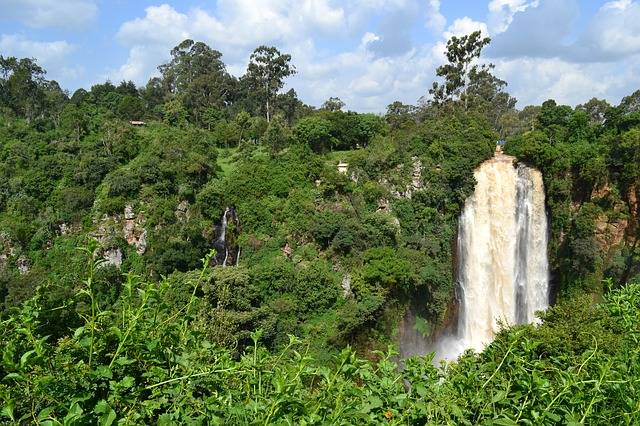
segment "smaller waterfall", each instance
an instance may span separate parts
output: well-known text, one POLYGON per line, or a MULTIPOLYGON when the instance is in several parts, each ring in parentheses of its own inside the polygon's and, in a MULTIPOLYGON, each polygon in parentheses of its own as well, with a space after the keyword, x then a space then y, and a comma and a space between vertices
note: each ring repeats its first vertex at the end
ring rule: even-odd
POLYGON ((240 222, 234 207, 226 207, 220 220, 220 225, 216 226, 216 231, 217 237, 213 245, 217 252, 214 260, 216 265, 222 265, 224 268, 230 264, 229 260, 232 259, 233 265, 237 267, 240 257, 240 249, 237 243, 237 236, 239 232, 239 228, 240 222), (234 226, 230 230, 230 223, 234 226))

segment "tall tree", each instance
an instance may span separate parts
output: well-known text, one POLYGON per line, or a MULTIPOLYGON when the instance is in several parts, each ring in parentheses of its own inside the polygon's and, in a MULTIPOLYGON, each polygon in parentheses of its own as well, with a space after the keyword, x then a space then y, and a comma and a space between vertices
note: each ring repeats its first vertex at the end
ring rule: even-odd
POLYGON ((342 110, 343 107, 344 109, 345 104, 340 98, 336 97, 331 97, 328 99, 323 103, 321 108, 328 111, 333 112, 342 110))
POLYGON ((240 111, 234 118, 234 122, 238 129, 238 146, 242 141, 246 132, 249 128, 251 124, 251 116, 245 111, 240 111))
POLYGON ((281 113, 284 117, 288 125, 292 126, 297 119, 308 114, 312 111, 312 108, 298 99, 296 91, 294 89, 290 89, 285 93, 278 94, 275 101, 277 108, 276 113, 281 113))
POLYGON ((230 97, 235 80, 226 70, 225 64, 221 60, 222 54, 202 42, 195 42, 188 38, 171 50, 171 61, 158 67, 162 75, 162 86, 169 95, 180 98, 194 121, 203 126, 203 113, 210 107, 223 108, 231 101, 230 97))
POLYGON ((499 133, 501 138, 507 136, 507 131, 502 119, 508 112, 515 112, 516 99, 509 94, 504 89, 508 83, 494 76, 490 71, 494 68, 494 64, 486 64, 479 67, 472 67, 469 73, 468 86, 463 96, 464 104, 466 110, 474 110, 483 113, 492 125, 499 133))
POLYGON ((257 94, 264 104, 267 121, 271 121, 271 111, 275 99, 280 89, 284 88, 284 79, 296 73, 296 69, 291 63, 291 55, 287 54, 282 54, 276 47, 268 47, 263 45, 255 49, 250 58, 249 64, 244 78, 253 92, 257 94))
POLYGON ((18 116, 23 117, 30 121, 42 115, 46 104, 44 89, 48 82, 44 77, 46 72, 37 64, 35 60, 27 58, 18 59, 14 57, 6 57, 0 56, 0 103, 4 106, 10 108, 18 116))
POLYGON ((48 117, 56 128, 60 126, 60 120, 62 111, 69 99, 67 92, 63 90, 55 80, 47 81, 40 87, 44 96, 43 103, 43 115, 48 117))
POLYGON ((432 87, 429 91, 433 98, 434 103, 439 104, 451 101, 464 101, 466 110, 467 92, 469 87, 470 75, 472 71, 478 73, 478 66, 472 63, 479 58, 482 50, 490 41, 489 37, 482 37, 480 31, 476 31, 470 34, 460 37, 453 36, 447 43, 446 57, 449 62, 437 68, 436 74, 444 79, 443 83, 434 82, 432 87))
POLYGON ((415 123, 415 118, 416 106, 404 104, 400 101, 395 101, 387 106, 387 111, 385 115, 386 120, 393 130, 399 128, 411 123, 415 123))
POLYGON ((161 114, 161 107, 164 101, 165 93, 163 87, 162 80, 157 77, 152 77, 147 83, 145 87, 140 90, 141 97, 144 103, 144 107, 148 115, 158 118, 161 114))
POLYGON ((507 83, 493 75, 492 71, 495 67, 493 63, 478 64, 477 61, 481 54, 483 48, 490 43, 490 37, 482 37, 480 30, 461 37, 453 36, 447 43, 446 57, 449 62, 437 68, 436 72, 439 77, 443 78, 443 82, 434 82, 429 92, 431 96, 430 104, 437 107, 446 106, 455 106, 460 107, 465 111, 473 110, 479 112, 485 116, 493 126, 497 130, 504 136, 505 130, 501 118, 505 114, 514 110, 516 99, 510 96, 504 89, 507 83))
POLYGON ((195 42, 190 39, 186 39, 176 46, 171 51, 171 60, 167 63, 159 66, 158 69, 162 75, 162 79, 165 90, 170 93, 184 93, 195 80, 202 75, 211 74, 216 74, 225 72, 225 65, 221 60, 222 54, 202 42, 195 42))
POLYGON ((264 136, 264 144, 268 147, 271 157, 275 157, 284 147, 288 138, 288 131, 285 125, 283 117, 279 114, 274 116, 273 120, 269 124, 264 136))
POLYGON ((576 106, 576 110, 583 111, 587 113, 590 119, 590 123, 594 125, 603 125, 606 119, 606 113, 613 107, 605 100, 598 99, 594 97, 584 104, 576 106))

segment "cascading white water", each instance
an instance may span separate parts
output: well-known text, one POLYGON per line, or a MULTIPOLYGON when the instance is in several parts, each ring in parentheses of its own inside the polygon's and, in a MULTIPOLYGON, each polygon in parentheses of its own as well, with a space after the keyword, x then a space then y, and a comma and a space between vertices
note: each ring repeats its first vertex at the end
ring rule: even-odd
POLYGON ((214 260, 216 265, 220 265, 224 267, 229 266, 238 265, 240 257, 240 248, 237 244, 237 235, 239 231, 239 219, 234 207, 226 207, 220 220, 220 225, 216 226, 216 231, 217 237, 213 244, 217 252, 214 260))
POLYGON ((492 341, 500 323, 511 324, 534 322, 536 311, 545 309, 548 305, 549 295, 547 249, 547 220, 545 212, 543 180, 540 172, 523 165, 513 166, 514 157, 498 154, 494 158, 485 162, 475 171, 476 185, 474 193, 467 201, 459 221, 458 248, 458 269, 459 309, 457 329, 436 343, 437 358, 453 359, 469 347, 480 352, 484 346, 492 341))
POLYGON ((224 259, 222 265, 224 267, 226 267, 229 251, 226 245, 226 234, 228 223, 227 217, 230 210, 229 207, 226 207, 221 220, 221 232, 218 241, 225 250, 224 259))

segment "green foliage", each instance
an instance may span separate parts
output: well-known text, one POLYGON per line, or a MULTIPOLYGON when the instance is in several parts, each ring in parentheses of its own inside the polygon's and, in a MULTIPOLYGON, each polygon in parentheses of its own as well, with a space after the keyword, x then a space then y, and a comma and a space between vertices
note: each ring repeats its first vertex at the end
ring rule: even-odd
POLYGON ((25 423, 266 423, 529 424, 600 423, 606 416, 633 424, 638 408, 617 394, 616 385, 636 391, 636 290, 603 288, 602 277, 613 276, 622 287, 640 273, 637 227, 639 175, 638 92, 614 108, 596 99, 574 109, 550 101, 518 111, 490 67, 472 66, 486 41, 476 34, 450 42, 450 62, 439 70, 445 81, 435 94, 440 100, 418 108, 394 102, 384 116, 347 112, 336 98, 317 111, 299 101, 293 89, 281 94, 284 79, 294 71, 289 56, 267 46, 255 50, 246 75, 238 80, 227 73, 220 53, 200 42, 186 40, 171 51, 171 59, 143 89, 130 82, 97 84, 68 98, 33 61, 2 57, 0 87, 0 312, 4 356, 0 362, 0 398, 4 420, 25 423), (450 319, 454 285, 453 272, 457 217, 474 186, 473 169, 493 155, 496 140, 510 134, 505 150, 543 171, 551 224, 550 257, 561 304, 548 312, 543 326, 507 330, 482 354, 469 354, 442 372, 432 367, 429 358, 407 361, 402 373, 395 368, 393 352, 375 352, 393 339, 395 325, 409 308, 419 314, 419 331, 428 335, 450 319), (240 221, 226 223, 225 242, 238 249, 240 266, 197 269, 214 245, 221 248, 223 212, 232 206, 240 221), (606 230, 625 229, 615 247, 606 247, 606 230), (606 298, 605 307, 591 307, 590 293, 606 298), (121 258, 122 265, 103 263, 102 256, 121 258), (74 247, 92 245, 85 257, 74 247))
POLYGON ((606 223, 624 224, 625 216, 635 223, 638 213, 635 203, 640 180, 635 142, 636 129, 629 129, 622 116, 626 103, 614 108, 593 98, 587 104, 576 107, 557 105, 554 100, 545 101, 535 116, 533 129, 507 140, 506 150, 520 160, 539 168, 543 173, 551 221, 550 246, 551 261, 562 293, 571 294, 574 288, 601 293, 600 282, 606 272, 624 283, 634 276, 636 251, 633 241, 637 240, 637 229, 633 226, 627 229, 622 240, 613 245, 605 227, 606 223), (613 267, 614 260, 619 265, 613 267))
MULTIPOLYGON (((583 300, 557 306, 545 314, 541 326, 522 326, 503 330, 482 354, 467 353, 457 362, 439 370, 431 364, 431 356, 406 360, 403 370, 398 370, 393 349, 375 353, 376 361, 360 359, 349 347, 322 362, 309 353, 309 343, 291 336, 278 352, 271 354, 261 345, 262 332, 247 333, 248 347, 237 357, 205 337, 206 323, 199 319, 198 310, 220 320, 219 324, 245 322, 249 317, 229 316, 228 309, 248 309, 253 296, 245 291, 250 277, 241 269, 219 269, 209 278, 206 256, 202 272, 148 284, 128 274, 115 304, 97 301, 95 290, 95 265, 90 264, 88 277, 72 299, 87 306, 82 322, 75 325, 66 337, 56 340, 42 334, 43 316, 42 294, 29 301, 0 323, 4 343, 0 360, 0 416, 5 421, 20 424, 34 423, 54 424, 75 422, 93 424, 138 423, 183 423, 268 424, 277 423, 320 424, 342 422, 365 424, 566 424, 633 424, 640 420, 637 403, 640 398, 640 331, 640 287, 636 284, 611 292, 602 305, 593 306, 583 300), (169 296, 178 282, 190 295, 175 304, 169 296), (204 298, 216 304, 215 312, 198 301, 199 288, 204 288, 204 298)), ((345 314, 354 307, 345 305, 345 314)))
POLYGON ((336 145, 334 138, 331 132, 331 123, 326 119, 319 116, 311 116, 301 119, 297 124, 294 133, 299 142, 307 144, 316 152, 326 152, 336 145))
POLYGON ((256 48, 251 55, 246 74, 243 78, 249 87, 259 98, 262 104, 268 123, 271 119, 273 104, 277 93, 284 85, 284 79, 296 73, 295 66, 291 65, 291 55, 287 54, 283 54, 276 48, 262 45, 256 48))
POLYGON ((381 286, 386 289, 397 287, 401 288, 408 285, 412 280, 412 270, 411 265, 390 247, 372 248, 364 253, 364 258, 365 264, 362 271, 362 275, 365 283, 374 286, 381 286))

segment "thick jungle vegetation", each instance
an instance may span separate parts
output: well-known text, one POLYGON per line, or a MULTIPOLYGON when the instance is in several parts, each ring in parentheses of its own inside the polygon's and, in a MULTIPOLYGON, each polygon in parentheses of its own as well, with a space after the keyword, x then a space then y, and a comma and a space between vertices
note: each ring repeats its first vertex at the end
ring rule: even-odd
POLYGON ((343 101, 332 96, 318 109, 303 103, 293 89, 284 92, 286 78, 296 73, 295 58, 268 45, 256 48, 243 77, 228 73, 221 53, 201 42, 186 40, 171 50, 171 58, 143 88, 129 82, 99 84, 68 94, 32 59, 0 56, 0 336, 0 422, 11 424, 490 424, 634 424, 640 420, 639 334, 640 328, 640 89, 615 106, 597 98, 575 108, 552 101, 518 110, 505 82, 492 75, 493 65, 477 61, 489 40, 475 33, 448 41, 447 63, 437 69, 437 80, 416 106, 394 101, 382 115, 346 111, 343 101), (433 366, 429 355, 400 361, 394 348, 398 327, 410 310, 426 340, 451 320, 454 297, 454 248, 459 214, 474 186, 473 169, 493 155, 497 140, 506 140, 505 151, 543 171, 551 229, 549 252, 556 305, 542 316, 542 325, 506 328, 483 353, 468 353, 442 370, 433 366))

